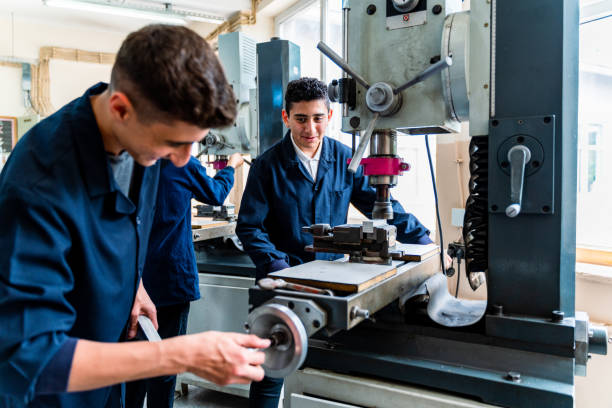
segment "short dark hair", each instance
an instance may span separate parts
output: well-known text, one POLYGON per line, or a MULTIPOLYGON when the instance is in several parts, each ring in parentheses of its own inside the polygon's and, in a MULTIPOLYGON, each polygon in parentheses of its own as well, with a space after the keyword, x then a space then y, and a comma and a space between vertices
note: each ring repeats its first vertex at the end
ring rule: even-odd
POLYGON ((297 102, 317 100, 321 99, 324 100, 328 110, 330 109, 330 103, 328 97, 327 86, 321 81, 315 78, 304 77, 299 79, 289 82, 285 94, 285 109, 288 115, 293 104, 297 102))
POLYGON ((118 51, 111 75, 110 90, 124 92, 133 105, 140 120, 146 123, 153 122, 163 122, 167 123, 178 120, 203 128, 210 128, 227 126, 233 123, 237 114, 236 99, 224 73, 222 66, 211 48, 201 36, 186 27, 157 24, 147 26, 128 35, 118 51))

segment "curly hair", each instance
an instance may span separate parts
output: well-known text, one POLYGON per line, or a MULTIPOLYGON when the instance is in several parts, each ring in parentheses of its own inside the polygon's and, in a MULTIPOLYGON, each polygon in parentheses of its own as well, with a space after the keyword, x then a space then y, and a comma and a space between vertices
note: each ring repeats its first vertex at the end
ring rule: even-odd
POLYGON ((147 26, 128 35, 118 51, 111 75, 110 90, 124 92, 133 105, 138 117, 143 123, 160 122, 170 123, 179 120, 203 128, 225 127, 232 124, 237 116, 236 99, 226 78, 220 62, 207 42, 195 32, 185 27, 157 24, 147 26))
POLYGON ((328 97, 327 86, 321 81, 315 78, 304 77, 299 79, 289 82, 285 93, 285 109, 288 115, 293 104, 293 103, 305 101, 320 100, 324 100, 328 110, 330 109, 330 102, 328 97))

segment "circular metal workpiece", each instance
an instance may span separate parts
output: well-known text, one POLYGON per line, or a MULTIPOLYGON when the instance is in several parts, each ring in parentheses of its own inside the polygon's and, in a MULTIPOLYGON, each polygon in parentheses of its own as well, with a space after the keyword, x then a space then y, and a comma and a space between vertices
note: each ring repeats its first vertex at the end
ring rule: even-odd
POLYGON ((385 116, 393 114, 397 112, 401 106, 401 94, 393 94, 393 88, 390 84, 383 82, 377 82, 369 88, 366 94, 366 104, 371 111, 380 113, 381 116, 385 116))
POLYGON ((407 13, 411 11, 418 5, 419 1, 420 0, 393 0, 392 3, 393 3, 393 7, 398 11, 402 13, 407 13))
POLYGON ((296 371, 304 362, 307 352, 307 334, 303 324, 297 315, 286 306, 273 303, 259 306, 249 314, 247 321, 250 333, 262 338, 267 338, 272 341, 272 345, 264 351, 266 357, 263 366, 266 376, 274 378, 283 378, 296 371))

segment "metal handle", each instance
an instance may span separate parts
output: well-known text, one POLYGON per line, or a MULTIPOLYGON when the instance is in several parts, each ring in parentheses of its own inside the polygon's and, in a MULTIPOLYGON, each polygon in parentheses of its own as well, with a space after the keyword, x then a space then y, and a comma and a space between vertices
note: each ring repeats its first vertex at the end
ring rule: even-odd
POLYGON ((505 211, 508 217, 513 218, 519 214, 521 210, 525 170, 526 164, 531 160, 531 152, 525 145, 516 145, 509 150, 507 157, 511 167, 511 177, 510 175, 511 192, 510 196, 511 202, 507 207, 505 211))
POLYGON ((348 64, 344 59, 337 54, 327 45, 322 41, 318 43, 317 47, 321 52, 352 77, 363 86, 364 86, 367 90, 370 86, 366 80, 358 73, 351 67, 348 64))
POLYGON ((452 59, 449 55, 443 59, 430 66, 409 81, 393 90, 393 93, 397 95, 404 90, 424 80, 430 76, 452 65, 452 59))
POLYGON ((354 154, 348 167, 348 171, 352 173, 356 173, 360 163, 370 139, 376 123, 379 117, 379 113, 377 111, 368 125, 368 126, 364 134, 360 139, 359 145, 354 154))

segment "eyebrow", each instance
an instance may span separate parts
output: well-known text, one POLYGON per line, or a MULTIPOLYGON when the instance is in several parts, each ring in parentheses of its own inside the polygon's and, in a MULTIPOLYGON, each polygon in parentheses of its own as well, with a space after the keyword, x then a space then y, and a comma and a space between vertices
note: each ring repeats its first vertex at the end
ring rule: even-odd
POLYGON ((183 145, 190 145, 194 143, 195 142, 189 141, 178 141, 166 140, 166 143, 170 145, 176 146, 183 145))
POLYGON ((294 116, 304 118, 306 118, 310 116, 317 117, 322 117, 327 116, 323 113, 317 113, 312 115, 300 114, 294 114, 294 116))

